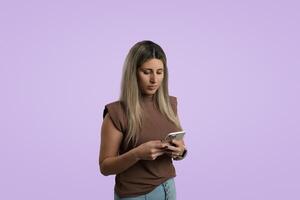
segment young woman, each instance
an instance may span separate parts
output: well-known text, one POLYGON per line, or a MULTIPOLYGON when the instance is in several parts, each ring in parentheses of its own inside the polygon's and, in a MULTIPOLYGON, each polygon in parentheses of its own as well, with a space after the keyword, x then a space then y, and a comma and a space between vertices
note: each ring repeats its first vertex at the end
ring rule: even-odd
POLYGON ((176 193, 174 181, 176 173, 171 159, 180 160, 186 155, 186 149, 183 140, 174 140, 165 143, 164 139, 169 132, 182 131, 177 113, 177 97, 169 96, 168 89, 168 72, 166 56, 162 48, 158 45, 151 41, 142 41, 135 44, 130 50, 125 60, 120 99, 106 105, 103 114, 103 121, 101 131, 101 143, 99 161, 101 173, 104 175, 109 175, 116 174, 114 196, 115 200, 133 200, 146 199, 151 200, 176 199, 176 193))

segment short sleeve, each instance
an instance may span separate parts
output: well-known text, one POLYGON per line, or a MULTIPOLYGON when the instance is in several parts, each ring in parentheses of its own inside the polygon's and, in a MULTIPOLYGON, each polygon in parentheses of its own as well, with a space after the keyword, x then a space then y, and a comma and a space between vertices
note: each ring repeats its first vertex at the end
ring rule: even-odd
POLYGON ((170 102, 173 110, 176 116, 177 116, 177 98, 173 96, 170 96, 170 102))
POLYGON ((126 122, 124 109, 120 101, 118 101, 105 105, 105 107, 103 113, 103 118, 105 117, 108 112, 110 117, 114 125, 120 132, 124 133, 126 130, 126 122))

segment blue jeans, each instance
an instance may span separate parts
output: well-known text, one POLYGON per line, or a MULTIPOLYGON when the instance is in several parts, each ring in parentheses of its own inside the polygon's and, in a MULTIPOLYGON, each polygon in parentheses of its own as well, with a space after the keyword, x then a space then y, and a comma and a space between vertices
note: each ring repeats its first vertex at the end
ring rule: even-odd
POLYGON ((155 188, 155 189, 148 193, 147 194, 134 197, 120 198, 115 192, 114 195, 114 200, 176 200, 176 190, 175 185, 174 178, 171 178, 169 179, 155 188))

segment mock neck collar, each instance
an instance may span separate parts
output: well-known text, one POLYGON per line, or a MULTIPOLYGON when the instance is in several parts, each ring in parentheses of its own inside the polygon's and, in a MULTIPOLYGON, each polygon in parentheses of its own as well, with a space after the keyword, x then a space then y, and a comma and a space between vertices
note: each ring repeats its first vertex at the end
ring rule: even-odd
POLYGON ((154 95, 144 95, 144 93, 141 97, 142 101, 145 102, 153 102, 154 100, 154 95))

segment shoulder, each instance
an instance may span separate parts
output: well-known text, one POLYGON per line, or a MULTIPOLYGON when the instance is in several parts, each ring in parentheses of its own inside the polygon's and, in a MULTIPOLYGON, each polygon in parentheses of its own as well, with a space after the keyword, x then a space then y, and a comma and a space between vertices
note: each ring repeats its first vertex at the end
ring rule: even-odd
POLYGON ((177 103, 177 97, 173 96, 169 96, 170 102, 173 103, 177 103))
POLYGON ((169 96, 170 103, 173 110, 176 115, 177 115, 177 97, 173 96, 169 96))
POLYGON ((124 104, 120 101, 119 100, 117 101, 111 102, 105 105, 103 115, 103 119, 107 113, 109 113, 113 112, 115 114, 121 114, 125 112, 124 104))
POLYGON ((107 105, 105 106, 121 106, 124 104, 119 100, 115 101, 105 104, 107 105))
POLYGON ((109 114, 109 116, 116 128, 122 132, 124 132, 126 129, 126 117, 124 104, 120 101, 116 101, 109 103, 105 105, 103 112, 103 118, 105 118, 106 114, 109 114))

